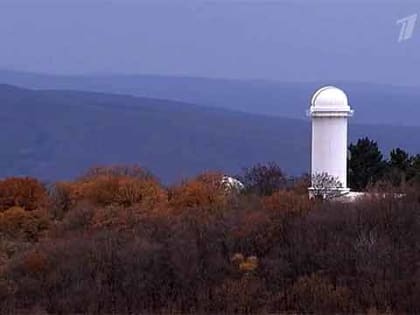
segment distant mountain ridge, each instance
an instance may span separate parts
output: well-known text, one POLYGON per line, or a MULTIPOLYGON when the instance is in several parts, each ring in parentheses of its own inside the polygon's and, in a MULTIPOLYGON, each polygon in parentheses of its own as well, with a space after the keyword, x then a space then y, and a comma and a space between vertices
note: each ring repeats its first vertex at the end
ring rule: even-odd
POLYGON ((207 106, 251 113, 271 115, 293 118, 304 118, 312 93, 322 85, 335 85, 345 90, 355 111, 354 122, 368 124, 383 124, 413 126, 420 126, 420 88, 395 86, 352 82, 322 82, 294 83, 271 81, 254 81, 163 76, 143 75, 111 75, 69 76, 36 74, 8 71, 0 71, 0 83, 10 84, 26 88, 45 89, 78 90, 122 94, 144 97, 173 100, 207 106))
MULTIPOLYGON (((309 170, 310 125, 308 120, 303 120, 255 115, 199 106, 178 102, 100 93, 69 91, 40 91, 17 88, 9 85, 0 85, 0 143, 2 150, 0 157, 0 177, 21 175, 35 176, 46 180, 73 178, 91 166, 107 164, 137 163, 146 167, 167 183, 208 170, 217 170, 234 175, 242 168, 258 162, 275 161, 289 174, 300 174, 309 170)), ((397 145, 413 153, 420 152, 420 127, 373 126, 352 124, 350 128, 351 140, 366 136, 376 139, 385 152, 397 145)))

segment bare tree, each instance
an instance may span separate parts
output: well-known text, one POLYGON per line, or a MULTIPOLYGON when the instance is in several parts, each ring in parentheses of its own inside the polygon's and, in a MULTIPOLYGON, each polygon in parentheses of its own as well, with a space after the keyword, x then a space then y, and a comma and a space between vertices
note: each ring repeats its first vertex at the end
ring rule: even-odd
POLYGON ((332 176, 327 173, 317 173, 312 175, 312 179, 311 196, 313 198, 325 200, 333 199, 342 195, 342 190, 343 186, 337 177, 332 176))
POLYGON ((249 168, 244 168, 244 175, 240 177, 240 181, 243 183, 246 192, 256 194, 260 196, 268 196, 281 189, 286 187, 287 182, 287 178, 285 174, 277 164, 273 162, 270 162, 265 164, 257 164, 249 168))

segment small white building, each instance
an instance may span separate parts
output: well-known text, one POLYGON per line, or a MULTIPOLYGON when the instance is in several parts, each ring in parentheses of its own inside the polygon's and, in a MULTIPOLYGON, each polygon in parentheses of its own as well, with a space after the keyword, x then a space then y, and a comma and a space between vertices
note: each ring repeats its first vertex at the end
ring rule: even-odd
POLYGON ((240 192, 244 190, 245 188, 245 187, 242 182, 235 178, 228 176, 224 175, 221 181, 222 186, 224 187, 226 191, 231 192, 240 192))
POLYGON ((311 100, 311 104, 308 113, 312 121, 312 140, 311 161, 312 187, 309 188, 310 196, 314 189, 314 178, 319 174, 327 174, 337 180, 337 187, 328 188, 335 191, 342 195, 347 194, 350 190, 347 186, 347 176, 348 118, 353 115, 353 111, 350 107, 346 94, 341 90, 332 86, 327 86, 316 91, 311 100))

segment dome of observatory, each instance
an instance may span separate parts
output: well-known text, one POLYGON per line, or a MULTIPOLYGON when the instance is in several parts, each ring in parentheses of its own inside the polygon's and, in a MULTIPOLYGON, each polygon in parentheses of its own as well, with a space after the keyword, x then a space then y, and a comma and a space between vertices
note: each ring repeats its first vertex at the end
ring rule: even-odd
POLYGON ((333 86, 328 86, 322 88, 315 92, 312 98, 311 102, 311 106, 318 109, 327 109, 332 108, 336 109, 340 108, 341 109, 348 110, 349 108, 348 99, 346 95, 342 90, 337 88, 333 86))

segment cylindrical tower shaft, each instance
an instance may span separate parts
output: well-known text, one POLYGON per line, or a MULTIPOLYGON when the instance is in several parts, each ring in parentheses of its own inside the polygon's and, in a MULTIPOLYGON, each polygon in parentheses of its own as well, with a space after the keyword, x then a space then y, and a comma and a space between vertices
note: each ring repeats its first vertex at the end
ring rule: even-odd
POLYGON ((347 188, 347 121, 347 117, 313 117, 312 122, 312 141, 311 174, 327 174, 337 179, 341 184, 343 188, 347 188))

